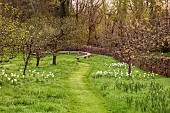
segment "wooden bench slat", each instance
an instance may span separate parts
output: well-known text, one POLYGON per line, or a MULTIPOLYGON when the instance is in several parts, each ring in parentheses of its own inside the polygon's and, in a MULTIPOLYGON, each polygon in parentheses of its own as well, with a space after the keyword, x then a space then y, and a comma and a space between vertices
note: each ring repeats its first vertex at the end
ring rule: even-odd
POLYGON ((81 58, 90 58, 91 53, 85 52, 81 52, 86 55, 81 56, 78 56, 77 59, 78 60, 81 58))

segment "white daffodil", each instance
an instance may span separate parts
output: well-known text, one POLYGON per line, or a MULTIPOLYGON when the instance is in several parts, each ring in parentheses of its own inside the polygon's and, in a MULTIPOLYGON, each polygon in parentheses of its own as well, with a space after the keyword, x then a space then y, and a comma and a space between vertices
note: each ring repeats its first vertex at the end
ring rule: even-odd
POLYGON ((14 82, 17 82, 17 79, 14 79, 14 82))
POLYGON ((47 74, 47 79, 49 76, 49 74, 47 74))
POLYGON ((102 74, 107 75, 107 71, 103 71, 105 72, 102 74))
POLYGON ((16 74, 13 74, 14 77, 16 77, 16 74))
POLYGON ((5 74, 4 77, 7 77, 7 74, 5 74))
POLYGON ((5 73, 5 70, 2 70, 2 75, 6 74, 5 73))
POLYGON ((98 71, 97 70, 96 75, 102 75, 104 73, 102 71, 98 71))

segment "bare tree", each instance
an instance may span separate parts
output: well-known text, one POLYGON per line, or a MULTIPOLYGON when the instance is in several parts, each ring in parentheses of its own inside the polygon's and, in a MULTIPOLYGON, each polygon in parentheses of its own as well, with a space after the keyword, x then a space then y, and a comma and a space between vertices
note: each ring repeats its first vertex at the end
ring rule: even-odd
POLYGON ((88 34, 88 40, 87 45, 94 45, 94 43, 97 38, 96 25, 100 23, 102 19, 103 15, 102 17, 100 8, 102 4, 100 0, 94 1, 96 0, 89 0, 88 3, 87 7, 86 8, 87 14, 87 18, 88 34))

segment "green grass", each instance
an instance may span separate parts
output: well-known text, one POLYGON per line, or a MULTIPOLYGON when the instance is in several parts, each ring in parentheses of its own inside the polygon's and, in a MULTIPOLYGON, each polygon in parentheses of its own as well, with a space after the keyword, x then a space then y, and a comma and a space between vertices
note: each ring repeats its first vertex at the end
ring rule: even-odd
POLYGON ((2 73, 0 73, 0 107, 0 112, 5 113, 23 112, 24 113, 46 112, 55 113, 95 113, 93 112, 102 113, 143 113, 141 112, 152 113, 158 112, 165 113, 169 113, 170 109, 170 79, 159 75, 143 71, 133 66, 133 72, 131 77, 126 76, 127 69, 126 65, 119 66, 117 61, 111 57, 104 56, 100 55, 94 55, 89 59, 80 59, 79 63, 75 58, 77 55, 76 53, 72 54, 62 54, 60 53, 57 57, 57 65, 52 65, 52 56, 48 55, 41 59, 40 66, 38 67, 35 66, 36 62, 33 57, 27 69, 27 75, 24 79, 20 71, 23 67, 22 55, 20 54, 17 58, 13 59, 9 62, 1 63, 0 66, 0 72, 4 69, 7 76, 2 78, 2 73), (11 78, 11 73, 15 73, 20 76, 12 76, 11 78), (15 83, 10 81, 16 79, 18 80, 15 83), (98 73, 99 71, 102 71, 102 74, 98 73), (12 80, 8 80, 9 77, 12 80))
POLYGON ((67 83, 68 85, 69 90, 70 88, 70 92, 72 95, 72 97, 74 101, 74 109, 69 112, 76 113, 95 113, 93 112, 101 113, 105 113, 107 112, 105 108, 104 106, 103 108, 102 102, 100 96, 95 95, 87 86, 88 83, 84 81, 83 81, 86 76, 86 75, 90 70, 91 69, 90 65, 89 65, 85 63, 79 63, 80 66, 79 70, 73 73, 72 74, 70 78, 67 83))
POLYGON ((170 110, 170 91, 169 93, 170 85, 170 79, 159 75, 143 71, 135 67, 133 67, 133 71, 131 76, 130 78, 126 78, 127 66, 117 67, 119 66, 108 66, 112 63, 118 63, 116 60, 110 57, 98 55, 93 55, 92 59, 84 60, 82 62, 90 64, 92 68, 86 79, 86 81, 90 84, 88 84, 91 89, 98 94, 103 97, 106 101, 106 107, 110 112, 115 113, 138 113, 145 112, 150 113, 150 112, 156 113, 154 112, 168 113, 170 110), (97 70, 98 71, 102 71, 113 72, 113 74, 108 74, 96 75, 97 70), (159 98, 161 97, 165 97, 164 100, 159 99, 157 100, 154 98, 159 98), (157 97, 154 97, 156 95, 151 93, 157 93, 156 92, 159 93, 157 97), (154 103, 160 103, 160 105, 154 105, 154 103), (117 74, 118 73, 115 78, 114 70, 117 74), (136 85, 140 85, 135 90, 136 85), (123 74, 123 76, 121 76, 121 75, 121 70, 123 74), (151 97, 147 99, 148 100, 144 100, 148 97, 151 97), (149 73, 150 77, 148 79, 148 75, 149 73), (157 106, 159 106, 163 109, 158 109, 160 108, 157 106), (156 109, 152 111, 151 111, 152 109, 156 109), (162 105, 162 104, 166 104, 167 105, 162 105), (154 75, 154 77, 152 76, 150 75, 154 75), (132 99, 132 101, 128 101, 132 99), (151 100, 155 99, 155 101, 151 100), (155 87, 153 88, 150 87, 155 87), (150 89, 155 89, 153 90, 150 89), (142 105, 147 105, 145 106, 142 105))
MULTIPOLYGON (((28 113, 33 112, 68 112, 69 108, 71 105, 67 88, 66 88, 64 83, 67 79, 72 71, 78 69, 79 66, 74 57, 76 55, 66 55, 62 54, 64 55, 59 55, 57 58, 57 66, 51 65, 52 60, 52 56, 49 55, 42 59, 41 64, 40 62, 40 67, 36 67, 35 65, 36 63, 34 59, 32 59, 28 68, 26 79, 21 76, 19 77, 16 85, 6 82, 5 77, 3 83, 1 80, 0 99, 0 112, 12 113, 13 112, 24 112, 28 113), (47 78, 47 76, 50 72, 54 74, 54 78, 50 77, 47 78), (34 69, 35 70, 37 71, 33 73, 34 69), (44 75, 42 76, 43 71, 44 75), (30 72, 28 71, 31 70, 30 72)), ((11 73, 16 73, 20 76, 20 71, 23 67, 23 62, 21 54, 20 56, 14 59, 10 62, 1 64, 1 69, 5 69, 9 77, 11 73)))

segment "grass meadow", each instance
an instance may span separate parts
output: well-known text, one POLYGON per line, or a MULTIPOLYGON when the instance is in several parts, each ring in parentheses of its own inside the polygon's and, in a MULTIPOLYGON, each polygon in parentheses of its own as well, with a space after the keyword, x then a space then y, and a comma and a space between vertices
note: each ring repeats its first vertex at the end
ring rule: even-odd
POLYGON ((170 113, 170 79, 160 75, 150 72, 143 71, 135 67, 134 66, 130 77, 127 73, 128 69, 126 63, 121 63, 111 57, 99 55, 92 55, 92 57, 88 59, 81 59, 78 61, 74 58, 78 55, 76 53, 72 54, 66 54, 60 53, 57 57, 57 65, 52 65, 52 56, 48 55, 41 59, 40 66, 36 67, 36 62, 34 57, 32 57, 27 70, 27 76, 22 76, 23 62, 22 54, 20 54, 9 62, 1 63, 0 66, 0 112, 5 113, 13 113, 17 112, 24 113, 41 113, 45 112, 56 113, 76 113, 80 112, 87 113, 92 113, 98 109, 102 107, 98 112, 105 113, 170 113), (73 84, 80 83, 81 88, 73 84), (87 102, 94 99, 96 100, 88 103, 88 108, 87 106, 87 102), (75 91, 73 87, 79 88, 80 89, 75 91), (94 108, 95 103, 100 105, 98 105, 94 108), (93 95, 86 98, 89 95, 93 95), (81 99, 77 99, 78 96, 81 99), (86 111, 83 112, 84 108, 86 111), (86 90, 86 92, 82 91, 86 90), (82 76, 81 71, 83 74, 82 76))

